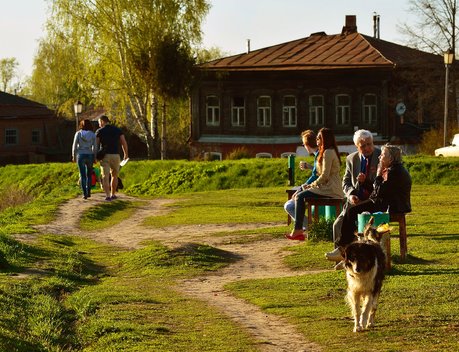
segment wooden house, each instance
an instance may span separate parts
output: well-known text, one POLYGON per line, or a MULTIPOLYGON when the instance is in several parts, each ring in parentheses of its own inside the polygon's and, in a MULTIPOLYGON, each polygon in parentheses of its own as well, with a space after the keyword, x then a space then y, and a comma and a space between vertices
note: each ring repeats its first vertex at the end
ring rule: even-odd
POLYGON ((0 92, 0 165, 26 163, 38 163, 48 161, 69 161, 71 154, 71 146, 75 129, 74 123, 58 119, 54 111, 49 109, 44 105, 18 96, 9 94, 4 92, 0 92))
POLYGON ((233 151, 242 147, 254 156, 275 157, 284 156, 301 150, 300 132, 307 129, 318 130, 323 127, 333 128, 342 153, 355 150, 352 140, 353 131, 364 127, 374 133, 376 143, 382 144, 389 141, 403 145, 408 149, 419 140, 420 131, 441 115, 444 78, 444 69, 442 57, 358 33, 355 16, 346 16, 345 26, 339 34, 328 35, 323 32, 313 33, 308 37, 211 61, 197 66, 198 80, 191 94, 191 158, 224 158, 233 151))

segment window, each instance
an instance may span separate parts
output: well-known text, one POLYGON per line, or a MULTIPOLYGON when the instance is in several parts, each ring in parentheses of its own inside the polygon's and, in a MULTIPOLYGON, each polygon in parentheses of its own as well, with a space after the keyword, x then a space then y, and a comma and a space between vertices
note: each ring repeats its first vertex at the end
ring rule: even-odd
POLYGON ((32 133, 31 140, 32 144, 40 144, 41 142, 41 135, 40 130, 36 129, 35 129, 31 131, 33 132, 32 133))
POLYGON ((324 125, 324 99, 322 95, 313 95, 309 97, 309 124, 313 126, 320 126, 324 125))
POLYGON ((233 97, 232 100, 231 115, 232 113, 232 126, 245 126, 245 99, 242 97, 233 97))
POLYGON ((213 95, 211 95, 206 97, 206 124, 209 126, 219 126, 220 122, 220 102, 218 97, 213 95))
POLYGON ((363 97, 363 122, 366 124, 373 125, 377 123, 377 99, 375 94, 365 94, 363 97))
POLYGON ((8 145, 17 145, 18 143, 18 130, 16 129, 5 129, 5 144, 8 145))
POLYGON ((271 97, 269 96, 260 96, 257 100, 257 125, 260 127, 267 127, 271 126, 271 97))
POLYGON ((350 96, 345 94, 338 94, 340 95, 336 95, 335 99, 336 113, 336 123, 338 126, 349 125, 350 123, 350 96))
POLYGON ((297 123, 297 118, 296 97, 294 96, 284 96, 283 101, 283 126, 288 127, 295 127, 297 123))

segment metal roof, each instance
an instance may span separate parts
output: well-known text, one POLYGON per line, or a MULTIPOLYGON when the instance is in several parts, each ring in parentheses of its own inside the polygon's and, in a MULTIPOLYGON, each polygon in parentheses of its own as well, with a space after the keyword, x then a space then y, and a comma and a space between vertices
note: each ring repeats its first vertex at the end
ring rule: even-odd
POLYGON ((323 32, 313 34, 308 37, 252 51, 215 60, 199 65, 200 68, 207 70, 235 70, 239 71, 276 70, 322 70, 372 68, 381 68, 392 69, 398 66, 429 64, 442 64, 441 56, 428 53, 361 34, 357 32, 344 34, 327 35, 323 32))

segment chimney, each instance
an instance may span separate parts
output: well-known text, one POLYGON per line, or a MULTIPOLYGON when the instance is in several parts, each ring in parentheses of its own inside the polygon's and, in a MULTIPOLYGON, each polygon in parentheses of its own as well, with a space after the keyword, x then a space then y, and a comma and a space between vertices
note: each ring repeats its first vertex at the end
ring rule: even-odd
POLYGON ((249 54, 251 50, 250 47, 250 39, 247 39, 247 54, 249 54))
POLYGON ((379 39, 380 39, 380 15, 378 15, 375 11, 373 15, 374 34, 374 38, 379 39))
POLYGON ((342 30, 342 35, 346 35, 354 33, 357 33, 356 16, 354 15, 346 15, 345 20, 345 25, 342 30))

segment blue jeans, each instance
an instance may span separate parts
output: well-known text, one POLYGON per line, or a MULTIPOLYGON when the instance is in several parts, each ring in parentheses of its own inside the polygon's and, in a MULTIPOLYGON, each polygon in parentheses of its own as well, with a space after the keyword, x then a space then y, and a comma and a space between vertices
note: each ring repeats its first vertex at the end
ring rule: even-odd
POLYGON ((304 190, 306 191, 299 192, 296 197, 295 204, 295 217, 294 215, 295 221, 295 230, 301 230, 303 226, 303 222, 299 221, 296 220, 298 219, 304 219, 305 215, 306 206, 305 205, 305 198, 328 198, 325 196, 314 193, 313 192, 309 190, 304 190))
POLYGON ((77 154, 77 164, 79 169, 80 175, 80 182, 84 197, 89 197, 91 188, 91 177, 93 168, 94 156, 93 154, 77 154))

